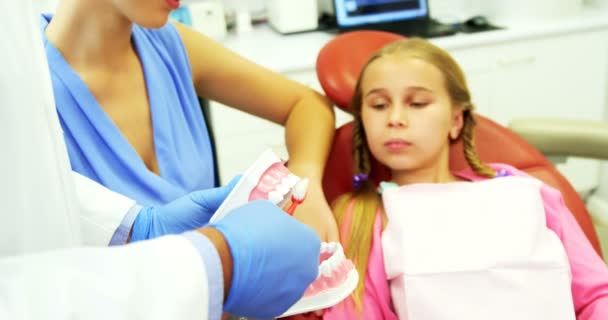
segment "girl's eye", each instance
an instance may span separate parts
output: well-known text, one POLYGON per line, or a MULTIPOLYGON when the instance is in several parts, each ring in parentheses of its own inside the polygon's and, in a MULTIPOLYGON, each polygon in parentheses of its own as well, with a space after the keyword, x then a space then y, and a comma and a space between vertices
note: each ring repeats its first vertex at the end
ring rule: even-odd
POLYGON ((411 101, 410 106, 417 108, 419 108, 427 106, 429 104, 426 102, 412 102, 411 101))
POLYGON ((389 103, 390 102, 386 99, 378 97, 375 97, 375 98, 367 100, 368 105, 373 109, 378 110, 382 110, 388 107, 389 103))
POLYGON ((372 108, 378 110, 384 109, 386 106, 386 104, 382 103, 374 103, 376 104, 372 104, 372 108))

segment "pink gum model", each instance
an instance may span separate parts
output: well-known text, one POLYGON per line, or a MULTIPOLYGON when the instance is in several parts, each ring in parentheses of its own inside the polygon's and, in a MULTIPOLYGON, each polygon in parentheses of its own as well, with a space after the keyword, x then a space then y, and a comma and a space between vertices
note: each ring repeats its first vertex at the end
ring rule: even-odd
POLYGON ((322 249, 320 255, 319 277, 308 287, 304 294, 304 297, 315 295, 327 290, 340 286, 346 279, 350 271, 354 269, 353 263, 349 260, 345 258, 342 248, 338 243, 323 243, 322 249))

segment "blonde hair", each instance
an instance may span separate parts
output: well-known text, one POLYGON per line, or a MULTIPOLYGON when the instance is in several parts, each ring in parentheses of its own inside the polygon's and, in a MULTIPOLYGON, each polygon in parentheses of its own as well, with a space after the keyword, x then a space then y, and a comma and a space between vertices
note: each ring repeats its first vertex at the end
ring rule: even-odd
MULTIPOLYGON (((388 44, 371 57, 363 68, 359 77, 351 104, 351 109, 354 116, 354 124, 352 136, 354 165, 355 173, 371 174, 371 156, 368 146, 361 118, 362 99, 361 84, 365 71, 371 63, 380 58, 391 55, 397 55, 407 58, 415 58, 435 66, 443 75, 447 91, 453 106, 460 106, 463 110, 463 127, 458 137, 450 142, 463 140, 465 158, 470 167, 480 176, 491 177, 496 176, 496 171, 483 163, 479 158, 475 149, 474 136, 475 120, 473 116, 474 108, 464 74, 456 61, 445 51, 422 39, 416 38, 410 38, 388 44)), ((348 244, 345 249, 346 256, 353 261, 360 275, 358 284, 353 296, 357 309, 361 310, 362 295, 364 291, 364 280, 367 268, 373 233, 374 222, 377 210, 382 209, 381 198, 377 193, 374 183, 367 180, 360 189, 341 196, 335 202, 333 208, 338 225, 342 226, 349 210, 352 216, 348 231, 348 244)), ((383 214, 383 225, 387 219, 383 214)))

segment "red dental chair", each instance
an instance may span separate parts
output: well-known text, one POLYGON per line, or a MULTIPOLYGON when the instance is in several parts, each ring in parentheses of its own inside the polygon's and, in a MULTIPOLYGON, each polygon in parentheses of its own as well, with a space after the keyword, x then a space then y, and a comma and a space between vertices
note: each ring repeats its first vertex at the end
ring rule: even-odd
MULTIPOLYGON (((477 150, 482 161, 488 163, 497 162, 509 164, 538 178, 561 192, 568 207, 573 214, 597 253, 601 256, 600 245, 589 214, 582 199, 571 185, 543 155, 525 140, 508 129, 480 115, 476 115, 477 124, 475 138, 477 150)), ((327 96, 341 109, 347 110, 360 72, 368 58, 384 45, 396 40, 403 39, 401 35, 378 31, 356 31, 339 35, 324 46, 318 55, 316 69, 319 81, 327 96)), ((340 195, 352 190, 353 163, 351 151, 351 141, 352 123, 348 123, 337 130, 325 172, 327 172, 323 182, 327 198, 330 203, 340 195)), ((450 167, 456 171, 467 167, 461 143, 452 145, 450 152, 450 167)), ((371 177, 376 182, 388 178, 388 172, 379 163, 373 163, 371 177)))

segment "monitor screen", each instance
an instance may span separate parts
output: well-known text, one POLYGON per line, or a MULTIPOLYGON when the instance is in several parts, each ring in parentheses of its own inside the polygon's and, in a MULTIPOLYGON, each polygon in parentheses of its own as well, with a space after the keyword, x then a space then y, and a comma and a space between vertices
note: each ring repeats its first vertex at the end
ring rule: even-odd
POLYGON ((428 15, 427 0, 334 0, 336 19, 339 27, 353 27, 371 24, 420 18, 428 15))

